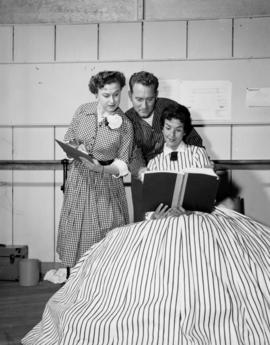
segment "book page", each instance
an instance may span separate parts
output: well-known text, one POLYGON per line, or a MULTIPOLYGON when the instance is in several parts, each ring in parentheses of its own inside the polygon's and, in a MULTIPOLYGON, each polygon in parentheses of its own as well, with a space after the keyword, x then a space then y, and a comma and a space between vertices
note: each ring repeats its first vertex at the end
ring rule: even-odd
POLYGON ((192 168, 188 168, 184 169, 184 172, 187 173, 197 173, 197 174, 199 173, 208 175, 217 176, 215 172, 212 168, 206 168, 190 167, 192 168))
POLYGON ((177 206, 179 209, 183 207, 182 206, 186 190, 186 187, 188 176, 187 172, 186 174, 184 174, 182 179, 181 188, 179 195, 178 202, 177 206))
POLYGON ((231 81, 227 80, 205 80, 203 81, 182 81, 180 89, 181 103, 188 107, 191 113, 194 120, 231 120, 231 105, 232 89, 232 85, 231 81))
POLYGON ((178 207, 179 205, 179 201, 181 194, 182 187, 183 181, 185 174, 179 173, 177 176, 175 184, 173 196, 172 201, 171 207, 178 207))

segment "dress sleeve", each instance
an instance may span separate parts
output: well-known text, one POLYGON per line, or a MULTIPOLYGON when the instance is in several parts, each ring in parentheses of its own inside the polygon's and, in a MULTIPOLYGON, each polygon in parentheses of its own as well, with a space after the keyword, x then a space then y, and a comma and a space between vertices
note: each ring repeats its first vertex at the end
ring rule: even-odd
POLYGON ((141 168, 146 166, 146 163, 144 158, 143 157, 142 153, 141 148, 140 148, 136 146, 134 147, 133 148, 132 155, 130 165, 130 170, 132 175, 137 176, 140 169, 141 168))
POLYGON ((205 149, 201 147, 195 147, 196 152, 194 156, 194 163, 195 167, 204 167, 208 166, 208 167, 212 166, 212 164, 207 153, 205 149))
POLYGON ((74 115, 66 133, 64 137, 64 141, 72 143, 79 145, 80 144, 77 140, 76 132, 80 120, 81 106, 76 110, 76 111, 74 115))
POLYGON ((156 158, 154 158, 150 160, 147 165, 147 169, 151 171, 159 170, 157 165, 156 162, 156 158))
POLYGON ((123 125, 123 130, 121 139, 121 143, 118 152, 118 158, 122 160, 127 164, 129 164, 131 159, 133 144, 133 138, 134 136, 133 127, 131 123, 128 119, 125 119, 123 125))
POLYGON ((134 133, 133 132, 133 127, 131 123, 128 119, 124 119, 123 124, 123 128, 120 146, 118 152, 118 157, 114 160, 113 164, 117 166, 119 170, 119 177, 122 176, 126 175, 128 172, 128 168, 132 156, 133 142, 134 133))

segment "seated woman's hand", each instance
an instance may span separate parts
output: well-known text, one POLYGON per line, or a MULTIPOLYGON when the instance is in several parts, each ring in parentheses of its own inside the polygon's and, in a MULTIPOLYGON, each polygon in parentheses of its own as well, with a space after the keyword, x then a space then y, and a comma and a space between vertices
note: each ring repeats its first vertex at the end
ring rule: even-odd
POLYGON ((141 182, 143 182, 144 177, 144 173, 148 170, 146 167, 143 167, 139 169, 138 173, 138 177, 141 182))
POLYGON ((192 213, 194 211, 190 211, 183 209, 185 208, 179 207, 181 208, 174 207, 176 208, 170 208, 168 214, 169 216, 176 217, 180 216, 184 214, 188 215, 192 213))
POLYGON ((169 215, 170 207, 169 209, 168 205, 165 205, 161 203, 153 213, 151 216, 151 219, 158 219, 165 218, 169 215))

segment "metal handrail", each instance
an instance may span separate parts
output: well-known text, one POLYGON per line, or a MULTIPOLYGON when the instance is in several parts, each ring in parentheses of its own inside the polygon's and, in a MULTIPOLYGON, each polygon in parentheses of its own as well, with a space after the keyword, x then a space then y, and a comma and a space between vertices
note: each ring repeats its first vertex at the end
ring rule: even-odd
MULTIPOLYGON (((69 159, 63 159, 61 160, 0 160, 0 170, 62 170, 64 165, 69 163, 69 159)), ((229 160, 213 160, 214 166, 216 170, 224 169, 233 170, 270 170, 270 160, 264 160, 260 159, 256 160, 233 160, 227 159, 229 160)))
POLYGON ((0 160, 0 170, 62 170, 63 166, 63 161, 65 160, 0 160))
MULTIPOLYGON (((66 182, 69 163, 69 159, 63 159, 61 160, 0 160, 0 170, 63 170, 63 185, 61 186, 61 190, 64 191, 66 182)), ((213 160, 214 166, 215 171, 225 170, 270 170, 270 160, 213 160)), ((130 183, 125 182, 125 186, 130 186, 130 183)))
POLYGON ((62 191, 65 191, 65 185, 67 177, 67 173, 68 169, 69 161, 68 159, 63 159, 61 160, 0 160, 0 170, 63 170, 63 183, 61 187, 60 187, 62 191))
POLYGON ((214 164, 216 170, 225 170, 223 169, 232 170, 270 170, 270 160, 265 160, 260 159, 256 160, 213 160, 214 164))

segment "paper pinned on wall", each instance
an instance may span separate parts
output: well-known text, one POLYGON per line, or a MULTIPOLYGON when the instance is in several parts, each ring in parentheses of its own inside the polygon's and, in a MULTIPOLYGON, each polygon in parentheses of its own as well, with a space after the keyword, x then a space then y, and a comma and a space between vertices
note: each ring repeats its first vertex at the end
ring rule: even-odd
POLYGON ((196 120, 227 120, 231 119, 231 103, 232 83, 229 81, 182 81, 180 89, 181 103, 188 107, 192 115, 192 118, 196 120))
POLYGON ((162 97, 168 98, 174 100, 179 103, 181 103, 181 97, 180 92, 181 84, 180 80, 176 79, 165 79, 163 80, 159 80, 159 96, 162 97))
POLYGON ((251 108, 254 107, 270 107, 270 88, 247 88, 246 91, 246 101, 247 107, 251 108))
POLYGON ((210 80, 206 81, 184 81, 170 79, 166 80, 160 80, 159 93, 159 97, 166 97, 174 100, 188 107, 191 113, 193 120, 226 120, 231 119, 231 103, 232 83, 229 81, 214 81, 210 80))

